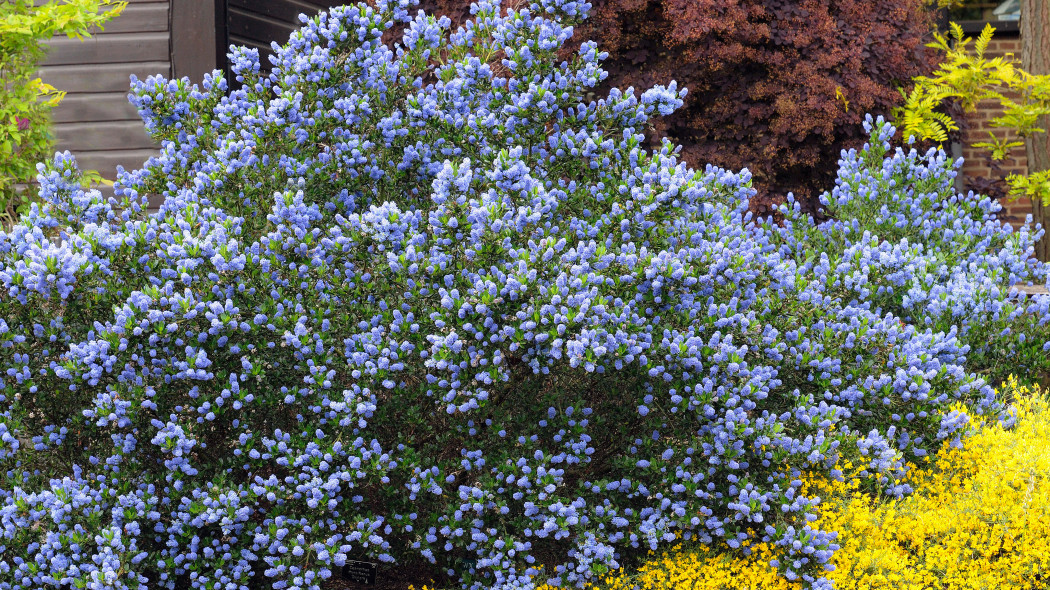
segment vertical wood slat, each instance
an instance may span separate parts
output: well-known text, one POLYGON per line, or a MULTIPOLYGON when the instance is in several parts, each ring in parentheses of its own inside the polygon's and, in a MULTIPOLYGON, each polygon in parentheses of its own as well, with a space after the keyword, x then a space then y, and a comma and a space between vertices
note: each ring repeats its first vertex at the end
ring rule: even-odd
POLYGON ((206 73, 223 66, 224 56, 223 46, 225 34, 223 25, 225 0, 171 0, 171 56, 173 75, 177 77, 188 77, 195 82, 200 81, 206 73))

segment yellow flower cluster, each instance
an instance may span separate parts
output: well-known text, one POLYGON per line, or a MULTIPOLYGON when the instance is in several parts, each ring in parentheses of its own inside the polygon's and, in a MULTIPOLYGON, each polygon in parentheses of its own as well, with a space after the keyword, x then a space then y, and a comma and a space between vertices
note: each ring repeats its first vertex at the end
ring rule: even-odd
MULTIPOLYGON (((945 448, 909 476, 916 493, 899 500, 875 500, 859 491, 859 480, 849 477, 843 482, 809 481, 809 491, 824 498, 816 525, 823 530, 839 531, 839 549, 832 561, 836 569, 826 574, 837 590, 1013 590, 1050 588, 1050 406, 1042 392, 1027 389, 1012 381, 1004 385, 1004 394, 1014 401, 1018 421, 1012 429, 1004 429, 996 422, 981 422, 960 449, 945 448)), ((801 587, 782 578, 767 564, 773 557, 770 546, 757 545, 750 557, 694 545, 683 545, 653 557, 634 573, 615 572, 590 588, 597 590, 675 590, 796 590, 801 587)), ((849 473, 849 462, 842 466, 849 473)))

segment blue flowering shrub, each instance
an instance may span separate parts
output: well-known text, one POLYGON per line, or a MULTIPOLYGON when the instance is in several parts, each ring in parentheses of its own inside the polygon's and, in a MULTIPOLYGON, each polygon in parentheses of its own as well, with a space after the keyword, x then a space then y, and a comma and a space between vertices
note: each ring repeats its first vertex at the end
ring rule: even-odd
POLYGON ((935 200, 955 171, 940 156, 884 155, 879 143, 847 158, 831 203, 837 221, 817 226, 796 215, 784 228, 750 218, 748 174, 686 168, 669 142, 656 152, 641 148, 649 119, 675 110, 684 92, 673 84, 592 99, 604 56, 589 42, 564 62, 560 52, 589 5, 569 0, 542 0, 513 9, 482 1, 464 28, 408 10, 408 2, 378 1, 319 14, 277 51, 272 74, 261 76, 255 50, 234 50, 235 91, 216 74, 199 84, 152 78, 134 84, 133 100, 162 149, 140 170, 121 173, 113 200, 79 187, 76 163, 65 153, 40 170, 42 202, 0 239, 0 589, 81 588, 327 588, 347 559, 376 560, 388 569, 424 567, 442 584, 479 589, 582 584, 680 536, 744 552, 752 539, 775 545, 783 575, 822 588, 835 533, 811 527, 816 500, 800 493, 802 471, 835 473, 839 457, 866 457, 875 486, 900 495, 905 463, 960 435, 967 416, 948 407, 961 402, 973 412, 998 413, 1001 406, 979 371, 999 372, 1004 344, 1033 359, 1042 348, 1019 335, 1046 309, 1006 293, 1003 284, 1042 273, 1023 257, 1031 236, 998 229, 990 204, 935 200), (883 209, 893 214, 869 227, 849 219, 883 209), (143 208, 151 193, 166 199, 157 214, 143 208))
POLYGON ((855 307, 891 314, 916 327, 953 335, 967 348, 965 365, 996 385, 1019 373, 1033 383, 1050 378, 1050 296, 1029 297, 1010 287, 1021 284, 1046 286, 1049 268, 1030 256, 1038 235, 1025 225, 1015 231, 995 218, 1001 207, 994 199, 974 194, 958 195, 953 186, 961 160, 952 165, 940 149, 921 154, 913 149, 890 148, 894 127, 870 118, 865 125, 872 137, 861 152, 844 152, 834 189, 820 198, 829 221, 817 224, 790 199, 782 211, 786 219, 783 229, 769 227, 783 247, 779 251, 810 272, 822 291, 855 307))

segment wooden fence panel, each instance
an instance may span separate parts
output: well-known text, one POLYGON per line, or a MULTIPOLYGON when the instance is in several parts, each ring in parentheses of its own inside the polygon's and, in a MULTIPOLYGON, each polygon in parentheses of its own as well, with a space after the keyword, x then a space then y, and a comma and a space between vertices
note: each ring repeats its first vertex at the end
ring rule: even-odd
POLYGON ((82 168, 99 170, 105 178, 113 179, 117 165, 135 169, 156 152, 156 146, 146 134, 140 117, 128 101, 131 74, 143 78, 156 74, 171 75, 169 19, 170 4, 168 0, 131 0, 124 13, 109 22, 103 30, 84 40, 56 37, 49 42, 49 55, 39 71, 42 79, 68 94, 52 114, 58 151, 72 151, 82 168))

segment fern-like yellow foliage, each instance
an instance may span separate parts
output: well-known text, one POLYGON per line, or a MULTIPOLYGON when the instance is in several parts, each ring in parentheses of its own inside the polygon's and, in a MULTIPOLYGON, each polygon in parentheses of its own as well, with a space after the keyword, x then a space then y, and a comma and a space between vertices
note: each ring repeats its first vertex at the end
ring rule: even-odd
MULTIPOLYGON (((948 38, 935 32, 933 42, 928 45, 939 50, 945 57, 933 75, 915 78, 912 90, 904 94, 904 104, 893 112, 897 126, 904 136, 944 144, 948 139, 948 134, 960 127, 942 109, 949 100, 959 103, 965 112, 973 112, 980 103, 987 101, 997 103, 999 115, 991 120, 992 127, 1009 130, 1021 138, 1047 131, 1039 125, 1050 113, 1050 75, 1035 76, 1020 68, 1012 55, 990 58, 985 55, 995 29, 988 24, 975 41, 965 36, 961 27, 952 22, 948 38)), ((1026 196, 1050 205, 1050 187, 1045 176, 1035 179, 1021 175, 1011 175, 1007 180, 1013 197, 1026 196)), ((973 144, 989 151, 994 159, 1005 160, 1014 149, 1024 145, 1023 141, 1000 139, 990 132, 990 140, 973 144)))

